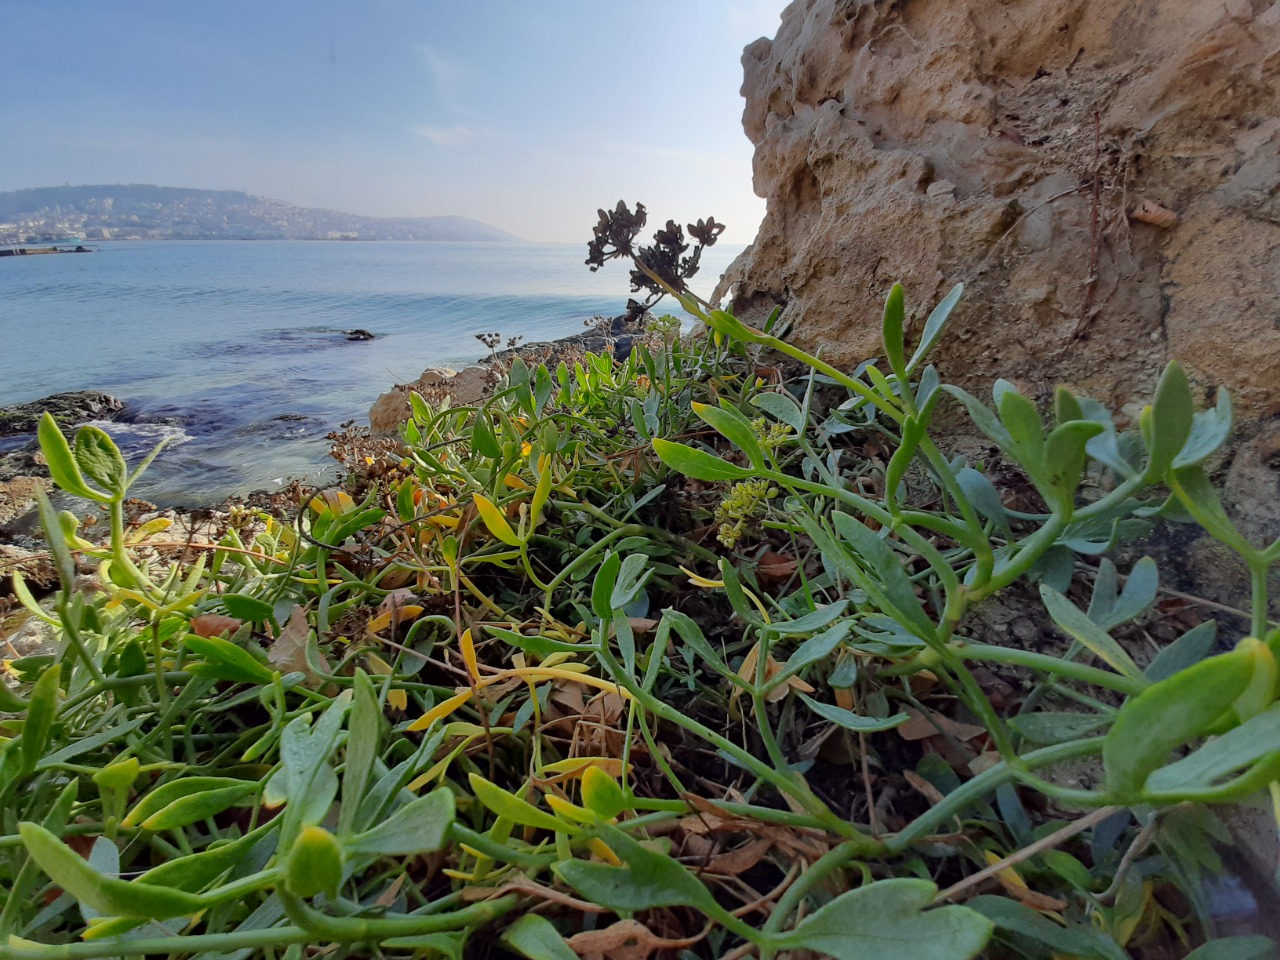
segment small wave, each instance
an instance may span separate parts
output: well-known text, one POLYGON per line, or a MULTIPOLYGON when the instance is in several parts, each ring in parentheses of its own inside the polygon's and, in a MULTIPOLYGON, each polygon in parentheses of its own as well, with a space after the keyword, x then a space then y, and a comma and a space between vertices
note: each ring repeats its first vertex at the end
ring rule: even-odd
POLYGON ((107 432, 127 458, 149 453, 162 440, 168 440, 168 448, 190 442, 194 437, 178 425, 163 423, 125 423, 114 421, 95 420, 89 421, 86 425, 97 427, 107 432))

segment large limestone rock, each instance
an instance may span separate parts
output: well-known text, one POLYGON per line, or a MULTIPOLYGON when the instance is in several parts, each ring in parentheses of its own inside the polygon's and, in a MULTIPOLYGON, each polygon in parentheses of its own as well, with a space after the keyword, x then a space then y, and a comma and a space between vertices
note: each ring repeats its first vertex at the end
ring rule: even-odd
POLYGON ((721 287, 733 286, 733 306, 744 319, 759 321, 779 302, 794 325, 792 339, 848 365, 877 354, 880 305, 891 282, 902 279, 918 320, 954 283, 963 280, 969 289, 949 337, 935 356, 945 375, 984 391, 996 376, 1014 377, 1035 392, 1064 381, 1116 406, 1144 396, 1165 360, 1180 358, 1205 389, 1227 385, 1247 417, 1266 418, 1280 412, 1280 1, 1247 0, 798 0, 786 8, 775 40, 760 39, 744 51, 745 130, 755 145, 754 188, 769 204, 756 240, 734 264, 721 287))

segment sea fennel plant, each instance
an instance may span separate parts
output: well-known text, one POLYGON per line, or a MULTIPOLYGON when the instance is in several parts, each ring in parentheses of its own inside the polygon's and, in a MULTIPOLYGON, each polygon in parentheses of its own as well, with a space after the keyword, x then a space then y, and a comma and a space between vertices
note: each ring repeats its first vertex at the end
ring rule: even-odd
MULTIPOLYGON (((1252 636, 1216 654, 1211 621, 1189 630, 1145 665, 1122 631, 1157 600, 1155 563, 1134 563, 1124 584, 1104 552, 1160 516, 1192 517, 1242 554, 1260 591, 1280 547, 1254 548, 1229 523, 1200 466, 1230 431, 1230 403, 1197 414, 1182 370, 1167 370, 1137 431, 1121 432, 1098 404, 1060 391, 1048 426, 1033 403, 998 383, 993 408, 943 383, 927 361, 961 295, 957 288, 932 314, 908 356, 902 290, 891 292, 884 315, 885 362, 848 374, 693 298, 680 275, 682 237, 668 224, 659 265, 629 239, 638 225, 601 222, 642 276, 677 295, 714 335, 635 347, 625 361, 590 353, 552 366, 516 362, 486 402, 465 408, 415 398, 401 453, 372 465, 364 486, 305 497, 292 517, 240 517, 177 563, 122 518, 100 548, 44 506, 49 543, 64 581, 49 612, 24 588, 23 599, 62 639, 58 653, 16 663, 27 696, 6 695, 0 790, 0 932, 11 957, 294 956, 316 947, 336 956, 637 955, 881 958, 1122 957, 1148 943, 1185 945, 1212 921, 1196 883, 1219 866, 1202 836, 1219 828, 1202 805, 1266 789, 1280 773, 1275 648, 1264 593, 1254 601, 1252 636), (991 474, 945 453, 932 428, 940 403, 955 400, 1028 481, 1026 502, 1008 506, 991 474), (979 635, 983 604, 1030 581, 1070 648, 1031 648, 979 635), (1066 783, 1061 765, 1088 766, 1098 784, 1066 783), (1023 684, 1023 696, 1001 695, 994 670, 1023 684), (769 348, 801 364, 784 372, 756 349, 769 348)), ((114 495, 120 470, 105 435, 71 442, 43 431, 64 489, 114 495)), ((1268 944, 1241 938, 1208 942, 1196 956, 1265 956, 1268 944)))

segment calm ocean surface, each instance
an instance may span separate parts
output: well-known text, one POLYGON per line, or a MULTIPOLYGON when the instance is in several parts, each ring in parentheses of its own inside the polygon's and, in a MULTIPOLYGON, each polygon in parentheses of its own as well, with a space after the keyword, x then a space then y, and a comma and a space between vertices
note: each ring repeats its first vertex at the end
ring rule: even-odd
MULTIPOLYGON (((103 242, 100 253, 0 259, 0 406, 70 390, 101 389, 126 401, 128 418, 144 422, 107 426, 131 458, 167 434, 174 438, 138 493, 163 503, 198 504, 253 489, 270 488, 289 475, 323 482, 337 475, 324 436, 347 419, 365 423, 371 402, 394 383, 412 380, 429 366, 460 366, 488 352, 474 336, 491 330, 537 342, 581 332, 585 319, 620 313, 629 295, 628 270, 619 262, 593 274, 583 264, 587 244, 310 242, 175 242, 103 242), (341 331, 364 328, 378 335, 372 342, 347 342, 341 331)), ((741 246, 708 250, 697 286, 707 293, 741 246)))

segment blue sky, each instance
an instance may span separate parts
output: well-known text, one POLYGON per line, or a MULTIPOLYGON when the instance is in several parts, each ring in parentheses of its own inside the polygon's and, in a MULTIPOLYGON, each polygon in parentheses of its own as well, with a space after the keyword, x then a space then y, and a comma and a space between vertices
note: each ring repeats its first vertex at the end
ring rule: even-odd
POLYGON ((751 191, 751 147, 741 128, 741 50, 756 37, 775 34, 783 0, 156 0, 0 0, 0 142, 0 190, 71 183, 145 183, 248 191, 301 204, 383 216, 465 215, 475 217, 534 241, 585 241, 598 208, 622 199, 645 202, 654 218, 688 220, 711 215, 728 224, 728 242, 750 242, 765 208, 751 191))

